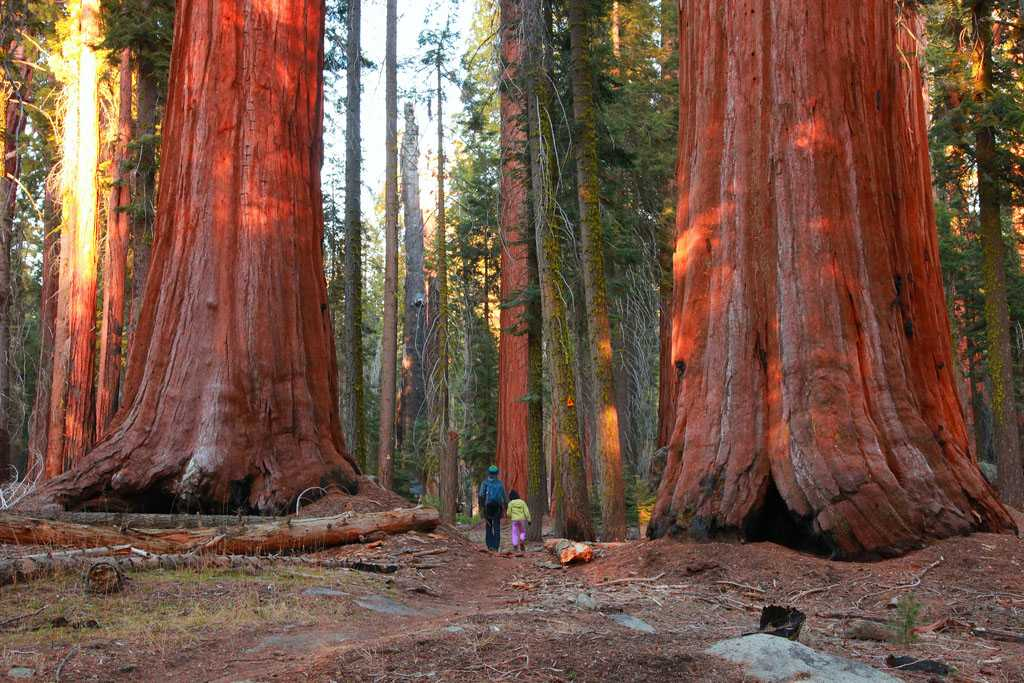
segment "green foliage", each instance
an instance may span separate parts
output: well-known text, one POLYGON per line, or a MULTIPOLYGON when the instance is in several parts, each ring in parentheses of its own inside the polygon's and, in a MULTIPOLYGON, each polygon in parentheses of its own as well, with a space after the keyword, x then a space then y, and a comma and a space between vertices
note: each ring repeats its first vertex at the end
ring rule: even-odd
POLYGON ((173 32, 175 5, 174 0, 102 0, 101 15, 104 27, 104 37, 100 47, 111 52, 111 59, 117 59, 116 54, 123 49, 129 49, 141 70, 152 75, 157 85, 158 92, 165 93, 168 79, 173 32))
POLYGON ((922 605, 912 593, 907 593, 898 600, 890 627, 895 641, 900 644, 908 645, 914 642, 917 638, 914 630, 917 626, 922 609, 922 605))

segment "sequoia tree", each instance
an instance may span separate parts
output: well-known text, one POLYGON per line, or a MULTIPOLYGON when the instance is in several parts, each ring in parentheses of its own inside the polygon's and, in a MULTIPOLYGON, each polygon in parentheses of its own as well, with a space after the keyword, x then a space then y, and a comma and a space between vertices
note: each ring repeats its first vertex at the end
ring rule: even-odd
POLYGON ((499 344, 497 440, 497 461, 506 487, 525 493, 527 486, 528 432, 528 403, 529 336, 524 297, 528 282, 528 246, 525 227, 528 215, 528 190, 529 176, 526 163, 526 142, 525 93, 521 79, 523 53, 521 0, 502 0, 500 4, 500 53, 502 69, 499 82, 500 104, 500 141, 501 159, 499 189, 499 232, 501 243, 500 289, 501 302, 499 344))
POLYGON ((302 489, 334 483, 350 491, 356 488, 358 469, 344 449, 336 403, 335 361, 320 247, 323 229, 320 184, 322 145, 322 80, 324 7, 321 0, 212 0, 207 3, 178 2, 161 157, 161 185, 151 265, 125 383, 123 404, 103 441, 71 470, 41 487, 31 505, 87 506, 97 501, 139 510, 165 511, 170 508, 278 511, 288 506, 302 489), (216 97, 210 96, 210 83, 218 83, 216 97))
POLYGON ((1015 525, 973 462, 953 374, 948 320, 941 286, 920 74, 916 57, 905 58, 897 43, 897 8, 890 0, 809 4, 798 0, 723 0, 717 3, 683 3, 680 14, 680 132, 672 360, 681 373, 670 452, 649 531, 653 537, 676 532, 696 537, 734 534, 816 549, 844 558, 886 555, 905 551, 927 540, 978 530, 1007 531, 1015 525))

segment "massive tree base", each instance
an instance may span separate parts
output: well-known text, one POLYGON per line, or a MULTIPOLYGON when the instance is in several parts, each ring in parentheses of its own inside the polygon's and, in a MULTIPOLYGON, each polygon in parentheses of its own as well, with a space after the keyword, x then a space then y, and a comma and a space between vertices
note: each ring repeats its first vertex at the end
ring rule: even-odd
POLYGON ((843 558, 876 557, 906 552, 930 540, 978 531, 1011 531, 1016 526, 973 462, 951 365, 950 333, 940 275, 922 90, 911 17, 897 16, 897 4, 884 0, 808 4, 799 0, 724 1, 681 5, 679 195, 674 263, 673 362, 679 376, 670 451, 649 530, 649 535, 728 536, 774 541, 843 558))

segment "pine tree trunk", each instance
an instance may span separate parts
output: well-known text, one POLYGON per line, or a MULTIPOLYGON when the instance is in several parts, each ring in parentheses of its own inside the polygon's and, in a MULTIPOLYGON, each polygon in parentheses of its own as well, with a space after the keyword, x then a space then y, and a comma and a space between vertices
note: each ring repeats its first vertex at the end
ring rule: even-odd
POLYGON ((437 396, 439 426, 436 445, 438 450, 440 510, 442 520, 454 524, 458 497, 458 455, 453 449, 454 440, 450 428, 449 388, 448 384, 449 358, 447 333, 448 311, 448 278, 445 205, 445 162, 443 124, 443 99, 441 49, 440 44, 437 49, 436 75, 437 79, 436 101, 437 109, 437 168, 436 247, 437 284, 439 301, 437 320, 438 377, 437 396))
POLYGON ((132 202, 135 206, 134 217, 130 222, 129 248, 131 256, 131 298, 124 343, 124 347, 131 350, 133 337, 140 316, 150 258, 151 245, 153 240, 156 196, 156 153, 155 143, 157 110, 159 98, 156 80, 150 65, 140 64, 136 70, 137 92, 137 115, 136 130, 139 141, 137 155, 132 161, 134 176, 132 202))
POLYGON ((989 108, 993 105, 992 0, 970 0, 972 33, 970 45, 974 100, 980 108, 974 126, 978 200, 984 288, 987 347, 987 366, 992 385, 992 406, 995 447, 998 461, 998 485, 1003 501, 1015 506, 1024 505, 1024 461, 1022 457, 1014 384, 1014 363, 1005 269, 1007 249, 1003 236, 996 132, 989 124, 989 108))
MULTIPOLYGON (((573 378, 573 357, 563 285, 565 256, 558 235, 554 188, 556 173, 548 65, 546 44, 548 39, 541 0, 524 0, 523 9, 527 62, 526 89, 527 95, 528 147, 530 164, 532 221, 540 296, 546 368, 550 383, 550 406, 552 418, 552 460, 551 473, 556 532, 559 536, 579 540, 592 540, 595 536, 590 515, 590 504, 576 411, 576 393, 573 378)), ((541 531, 531 527, 531 535, 541 531)), ((534 510, 534 501, 527 502, 534 510)))
POLYGON ((10 56, 17 60, 13 66, 13 83, 0 78, 0 122, 4 126, 0 133, 0 149, 4 155, 0 159, 0 483, 5 482, 12 473, 11 434, 12 425, 11 406, 12 397, 10 353, 12 340, 14 285, 12 266, 12 253, 14 246, 14 221, 20 177, 20 159, 19 138, 25 123, 24 102, 29 93, 30 66, 19 63, 25 61, 24 48, 15 42, 7 46, 10 56))
POLYGON ((386 56, 385 60, 386 96, 385 258, 380 405, 378 464, 378 482, 383 488, 392 489, 393 470, 397 358, 397 292, 398 260, 397 254, 398 192, 397 87, 397 0, 387 0, 386 56))
POLYGON ((356 489, 358 468, 345 451, 336 407, 335 361, 321 247, 323 224, 320 178, 323 104, 322 83, 324 8, 319 0, 276 3, 266 0, 216 0, 205 5, 179 2, 161 155, 161 185, 152 263, 124 389, 124 401, 104 441, 68 473, 44 485, 29 505, 116 506, 143 511, 177 509, 278 512, 292 505, 297 494, 307 487, 336 484, 350 491, 356 489), (220 83, 217 97, 208 97, 208 83, 220 83))
POLYGON ((67 105, 62 134, 63 171, 61 180, 62 196, 61 256, 47 444, 44 477, 52 478, 65 471, 84 456, 91 445, 94 434, 93 409, 93 377, 95 350, 95 317, 97 282, 97 197, 96 176, 99 147, 98 116, 98 57, 92 47, 99 39, 99 0, 79 0, 69 6, 73 30, 62 47, 70 68, 71 80, 65 86, 67 105))
POLYGON ((405 124, 401 152, 402 191, 403 196, 405 264, 402 381, 402 389, 399 407, 399 444, 406 452, 416 447, 415 431, 417 420, 424 416, 425 378, 423 367, 423 355, 426 345, 423 222, 419 204, 418 131, 411 101, 405 105, 405 124))
POLYGON ((128 175, 123 168, 127 161, 127 147, 133 135, 132 116, 132 71, 128 49, 122 51, 119 72, 119 116, 118 136, 111 164, 113 179, 109 200, 105 254, 103 264, 103 307, 100 334, 99 364, 96 400, 96 441, 103 437, 118 405, 122 359, 122 334, 124 325, 125 291, 129 233, 129 206, 131 202, 131 189, 128 175))
POLYGON ((500 0, 500 48, 501 70, 499 79, 500 123, 499 235, 501 240, 500 293, 501 300, 499 342, 497 441, 497 464, 507 489, 525 493, 528 485, 529 429, 529 403, 525 400, 529 393, 530 342, 525 302, 529 277, 529 260, 526 230, 529 174, 526 165, 527 136, 522 75, 523 46, 522 41, 522 0, 500 0))
POLYGON ((903 553, 927 540, 980 530, 1005 531, 1015 526, 972 461, 952 373, 949 327, 941 285, 918 58, 904 58, 897 45, 896 6, 886 0, 814 5, 796 0, 724 1, 718 4, 686 3, 680 10, 680 168, 674 311, 674 362, 683 372, 678 398, 676 427, 649 534, 738 535, 827 552, 840 559, 903 553))
POLYGON ((360 131, 361 69, 361 0, 348 0, 347 60, 346 77, 347 90, 346 109, 345 224, 345 342, 350 399, 347 403, 352 413, 352 453, 360 467, 365 469, 367 465, 365 410, 365 383, 363 349, 362 300, 361 177, 361 135, 360 131))
POLYGON ((54 349, 53 345, 57 306, 57 296, 60 262, 60 238, 59 233, 60 213, 50 190, 46 189, 44 193, 43 207, 44 221, 43 228, 44 232, 42 250, 42 280, 40 297, 39 340, 40 353, 36 381, 36 388, 29 428, 26 476, 42 475, 47 443, 54 349))
POLYGON ((570 0, 568 12, 571 44, 573 111, 575 126, 577 185, 580 214, 583 277, 588 328, 588 350, 593 363, 595 400, 596 457, 601 462, 601 477, 602 539, 607 540, 625 539, 626 530, 623 472, 618 411, 615 400, 611 335, 604 267, 604 239, 600 211, 596 119, 590 58, 590 32, 587 0, 570 0))

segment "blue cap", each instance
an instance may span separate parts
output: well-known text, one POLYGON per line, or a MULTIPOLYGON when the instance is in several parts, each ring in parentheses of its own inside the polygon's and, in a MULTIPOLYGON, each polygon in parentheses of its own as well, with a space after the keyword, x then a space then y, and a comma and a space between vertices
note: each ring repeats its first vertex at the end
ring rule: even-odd
POLYGON ((499 471, 498 467, 494 465, 492 465, 488 468, 488 472, 491 474, 497 474, 499 471))

